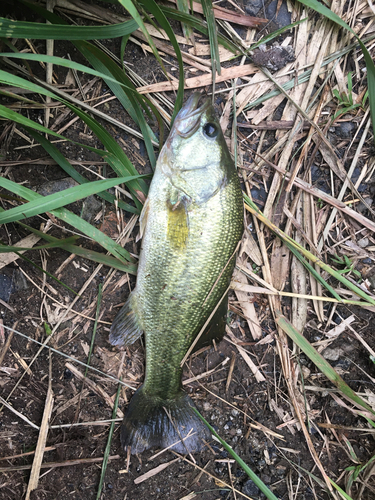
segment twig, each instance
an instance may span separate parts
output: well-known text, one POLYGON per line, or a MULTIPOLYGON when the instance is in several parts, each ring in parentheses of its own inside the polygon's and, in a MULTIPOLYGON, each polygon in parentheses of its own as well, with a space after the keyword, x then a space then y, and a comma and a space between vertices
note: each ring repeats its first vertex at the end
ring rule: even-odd
POLYGON ((46 444, 49 426, 49 422, 53 407, 54 400, 52 388, 52 355, 50 351, 49 362, 49 380, 44 411, 39 433, 39 436, 36 448, 26 495, 25 500, 29 500, 32 491, 38 487, 39 477, 46 444))
MULTIPOLYGON (((68 460, 64 462, 53 462, 41 464, 41 469, 60 467, 69 467, 79 465, 95 463, 101 462, 103 460, 103 456, 98 458, 89 458, 68 460)), ((5 473, 15 471, 27 470, 31 469, 32 465, 23 465, 19 466, 4 467, 0 468, 0 473, 5 473)), ((109 456, 107 460, 116 460, 123 458, 119 455, 109 456)))
POLYGON ((39 427, 28 419, 23 415, 12 407, 7 401, 0 396, 0 400, 1 404, 7 408, 20 418, 26 422, 26 423, 32 427, 37 430, 39 430, 39 427))

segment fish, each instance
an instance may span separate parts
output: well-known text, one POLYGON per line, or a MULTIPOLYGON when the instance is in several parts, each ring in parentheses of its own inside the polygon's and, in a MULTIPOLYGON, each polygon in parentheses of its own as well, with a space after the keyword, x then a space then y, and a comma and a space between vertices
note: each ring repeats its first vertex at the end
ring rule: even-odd
POLYGON ((194 411, 195 404, 182 388, 182 362, 190 347, 207 322, 208 324, 197 346, 207 344, 215 335, 220 340, 224 334, 228 305, 228 290, 235 263, 236 253, 243 231, 243 199, 238 175, 210 99, 202 100, 201 93, 193 93, 176 116, 169 135, 159 155, 151 185, 139 221, 142 240, 135 288, 114 320, 110 330, 109 342, 115 346, 128 346, 144 334, 146 357, 145 378, 143 384, 134 394, 125 413, 121 428, 121 442, 123 449, 137 455, 150 448, 170 448, 178 453, 200 452, 211 437, 207 428, 194 411))

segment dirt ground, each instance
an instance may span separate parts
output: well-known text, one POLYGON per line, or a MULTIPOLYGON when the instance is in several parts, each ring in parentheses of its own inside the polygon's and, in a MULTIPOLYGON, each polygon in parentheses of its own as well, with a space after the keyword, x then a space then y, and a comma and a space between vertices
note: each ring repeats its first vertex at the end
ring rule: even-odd
MULTIPOLYGON (((123 376, 123 381, 135 388, 142 383, 144 355, 143 339, 122 352, 109 345, 108 337, 109 326, 135 283, 135 277, 108 268, 60 250, 48 250, 26 254, 32 261, 53 275, 63 266, 57 277, 72 290, 60 285, 29 263, 20 259, 0 270, 0 287, 11 292, 0 304, 0 311, 3 324, 39 342, 46 340, 45 322, 52 326, 63 320, 48 346, 85 363, 92 337, 99 284, 105 284, 91 365, 101 372, 88 371, 88 382, 82 383, 84 367, 54 352, 43 350, 24 376, 24 368, 32 361, 40 346, 16 333, 0 330, 0 395, 11 404, 12 408, 27 418, 28 423, 4 406, 0 413, 0 500, 19 500, 25 495, 39 430, 31 425, 39 426, 43 415, 51 366, 54 403, 39 486, 30 498, 41 500, 96 499, 102 460, 108 437, 109 424, 98 422, 111 419, 117 383, 105 375, 123 376), (87 286, 73 307, 73 312, 64 317, 66 304, 70 304, 88 281, 87 286)), ((185 388, 205 418, 236 452, 280 499, 330 499, 309 451, 304 435, 293 418, 288 392, 275 346, 275 329, 266 296, 255 296, 254 305, 261 318, 263 342, 255 342, 250 334, 247 322, 238 313, 237 298, 231 294, 229 318, 231 330, 266 380, 258 382, 237 348, 228 337, 217 345, 194 354, 189 360, 184 372, 185 388)), ((260 499, 265 498, 218 442, 212 441, 202 453, 186 458, 166 451, 154 458, 155 449, 130 458, 130 464, 120 446, 119 434, 121 414, 134 391, 123 386, 102 496, 104 500, 194 499, 208 500, 246 498, 260 499), (162 465, 167 468, 149 477, 143 475, 162 465)), ((304 374, 305 392, 311 415, 310 438, 328 476, 339 483, 346 468, 356 464, 343 443, 348 439, 359 462, 364 463, 374 454, 374 440, 365 421, 340 405, 335 390, 303 353, 296 348, 293 352, 304 374), (320 423, 329 423, 338 428, 320 427, 320 423)), ((0 173, 35 190, 67 177, 39 147, 16 149, 27 144, 19 135, 14 135, 6 152, 6 161, 0 162, 0 173)), ((331 363, 353 390, 362 393, 374 390, 374 367, 367 350, 347 328, 330 347, 333 351, 331 363)), ((353 314, 357 331, 370 346, 374 346, 374 330, 373 313, 354 307, 338 306, 332 319, 335 324, 353 314)), ((145 56, 141 49, 129 42, 124 59, 134 64, 144 79, 150 82, 165 79, 151 56, 145 56)), ((143 143, 107 126, 142 173, 150 172, 143 143)), ((68 158, 99 168, 95 154, 71 145, 60 144, 60 148, 68 158)), ((15 224, 0 227, 0 241, 13 245, 29 233, 15 224)), ((103 216, 94 223, 113 238, 117 233, 114 210, 107 204, 103 216)), ((322 341, 323 335, 312 308, 304 334, 311 343, 322 341)), ((78 122, 64 133, 68 137, 99 146, 88 134, 82 123, 78 122)), ((73 229, 52 218, 51 236, 70 236, 73 229)), ((109 103, 109 114, 125 123, 131 122, 115 99, 109 103)), ((321 189, 327 180, 328 172, 317 167, 313 183, 321 189)), ((126 248, 134 254, 138 254, 137 229, 131 232, 126 248)), ((370 478, 361 500, 369 500, 375 497, 375 486, 370 478)), ((373 276, 372 264, 360 260, 357 268, 367 277, 373 276)), ((331 137, 344 151, 346 143, 339 130, 332 130, 331 137)), ((37 229, 49 219, 46 215, 25 221, 37 229)), ((73 50, 68 44, 58 42, 55 55, 63 55, 73 50)), ((87 212, 91 221, 103 206, 97 200, 87 212)), ((62 69, 56 68, 58 83, 63 83, 66 75, 62 69)), ((89 249, 103 250, 83 238, 80 242, 89 249)), ((96 90, 103 95, 108 92, 103 83, 96 82, 96 90)), ((260 189, 252 193, 261 206, 263 193, 260 189)), ((82 203, 77 203, 68 208, 79 214, 82 209, 82 203)), ((30 118, 43 117, 43 111, 30 111, 30 118)), ((106 44, 117 54, 120 47, 112 41, 106 44)), ((291 302, 283 299, 284 312, 289 313, 291 302)), ((372 195, 372 184, 368 184, 363 193, 372 195)), ((326 304, 324 312, 328 318, 332 307, 326 304)), ((223 109, 219 97, 215 103, 219 112, 223 109)), ((268 143, 273 141, 273 132, 268 132, 268 143)), ((42 52, 44 42, 38 42, 42 52)))

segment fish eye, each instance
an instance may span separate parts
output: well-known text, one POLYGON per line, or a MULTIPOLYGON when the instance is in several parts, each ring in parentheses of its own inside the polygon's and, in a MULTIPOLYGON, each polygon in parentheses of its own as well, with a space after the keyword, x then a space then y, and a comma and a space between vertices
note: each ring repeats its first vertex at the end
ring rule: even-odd
POLYGON ((203 131, 206 136, 210 138, 215 138, 218 134, 218 128, 216 124, 212 123, 206 123, 203 128, 203 131))

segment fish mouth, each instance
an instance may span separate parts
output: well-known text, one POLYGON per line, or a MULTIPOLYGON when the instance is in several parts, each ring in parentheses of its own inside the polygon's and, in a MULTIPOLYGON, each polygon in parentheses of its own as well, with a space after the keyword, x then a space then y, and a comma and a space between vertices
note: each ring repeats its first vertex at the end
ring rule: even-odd
POLYGON ((200 124, 200 120, 202 113, 208 109, 210 105, 210 100, 206 99, 199 107, 199 102, 202 97, 202 94, 198 92, 194 92, 186 102, 177 115, 175 121, 174 126, 176 131, 178 135, 184 138, 191 137, 198 129, 200 124))

